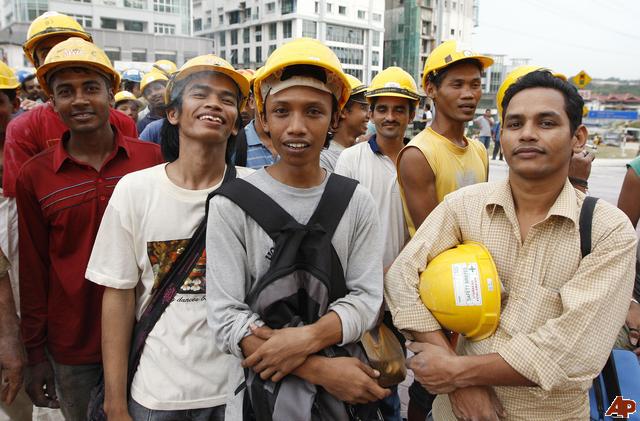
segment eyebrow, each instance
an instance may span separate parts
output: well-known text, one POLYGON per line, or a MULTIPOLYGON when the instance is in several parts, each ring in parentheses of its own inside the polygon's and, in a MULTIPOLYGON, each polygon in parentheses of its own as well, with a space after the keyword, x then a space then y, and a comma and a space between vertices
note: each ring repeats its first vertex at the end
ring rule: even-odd
MULTIPOLYGON (((538 113, 534 116, 538 118, 553 117, 557 118, 562 116, 560 114, 554 111, 545 111, 538 113)), ((511 119, 522 118, 524 117, 524 114, 518 113, 512 114, 514 113, 507 113, 505 116, 505 120, 511 119)))
MULTIPOLYGON (((193 84, 188 90, 188 91, 199 90, 203 90, 209 92, 211 92, 213 89, 210 85, 206 84, 193 84)), ((220 88, 221 92, 220 91, 220 95, 226 95, 236 97, 236 94, 230 90, 225 88, 220 88)))

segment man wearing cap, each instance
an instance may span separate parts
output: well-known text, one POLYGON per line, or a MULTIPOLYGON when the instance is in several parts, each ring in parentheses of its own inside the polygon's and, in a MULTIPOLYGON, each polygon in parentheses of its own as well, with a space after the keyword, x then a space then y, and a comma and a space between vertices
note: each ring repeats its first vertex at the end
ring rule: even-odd
MULTIPOLYGON (((167 274, 205 216, 207 194, 222 185, 225 175, 232 167, 230 158, 237 129, 236 122, 249 89, 249 82, 227 62, 212 54, 193 58, 184 64, 167 87, 167 120, 162 139, 163 151, 169 162, 127 175, 117 186, 104 215, 87 270, 88 280, 106 286, 103 302, 103 349, 105 373, 105 410, 110 420, 130 419, 144 421, 151 419, 184 420, 223 420, 227 393, 227 372, 231 357, 219 350, 206 323, 206 300, 207 280, 204 272, 210 250, 202 253, 189 275, 180 279, 179 290, 147 337, 131 387, 131 399, 127 395, 127 370, 134 320, 143 318, 159 303, 153 300, 161 283, 172 282, 167 274), (162 211, 158 212, 158 203, 162 203, 162 211)), ((237 177, 247 176, 252 170, 237 167, 237 177)))
POLYGON ((150 111, 142 118, 138 121, 137 126, 138 133, 142 133, 147 125, 154 121, 162 119, 165 117, 165 89, 169 78, 158 70, 153 70, 143 76, 140 86, 143 96, 147 103, 150 111))
POLYGON ((347 103, 341 112, 339 117, 339 121, 336 128, 332 129, 331 140, 328 147, 321 152, 320 159, 320 163, 321 167, 333 172, 341 152, 355 144, 358 137, 366 133, 369 116, 369 106, 364 95, 367 88, 362 82, 350 74, 346 74, 351 86, 351 95, 347 103))
MULTIPOLYGON (((435 105, 436 113, 431 125, 415 136, 399 154, 397 159, 398 179, 409 234, 413 236, 419 226, 445 195, 463 186, 488 181, 488 160, 485 148, 479 141, 466 138, 464 134, 467 122, 473 120, 476 107, 481 97, 481 71, 493 62, 490 58, 458 49, 456 41, 447 41, 436 48, 427 59, 423 75, 423 88, 435 105)), ((408 415, 410 421, 423 421, 430 409, 433 398, 415 381, 409 389, 410 399, 408 415)))
MULTIPOLYGON (((207 254, 211 264, 207 265, 207 285, 208 320, 220 349, 234 356, 230 368, 230 398, 227 403, 227 420, 242 419, 243 400, 250 397, 240 386, 244 379, 243 367, 275 382, 282 380, 291 388, 290 373, 295 374, 299 399, 282 403, 291 411, 297 411, 298 417, 289 415, 277 419, 309 419, 317 403, 324 411, 329 404, 341 417, 327 418, 323 411, 320 419, 347 419, 346 410, 341 401, 362 403, 380 400, 390 393, 374 380, 380 375, 356 357, 326 358, 315 353, 333 345, 355 343, 374 322, 382 301, 380 293, 382 270, 378 220, 373 200, 364 187, 357 186, 331 240, 338 257, 343 264, 346 295, 328 304, 329 310, 314 323, 304 326, 273 330, 265 326, 259 315, 251 310, 245 301, 250 290, 268 269, 273 253, 274 242, 258 224, 233 202, 222 196, 214 196, 210 202, 207 230, 207 254), (324 400, 316 402, 316 391, 324 400)), ((351 90, 335 54, 319 41, 302 38, 283 45, 272 53, 254 82, 258 115, 280 156, 278 163, 257 171, 244 179, 267 195, 301 224, 306 224, 319 203, 330 177, 336 177, 320 167, 319 159, 330 125, 336 122, 340 109, 347 101, 351 90)))
MULTIPOLYGON (((398 154, 409 140, 403 136, 409 123, 413 119, 419 98, 415 81, 412 76, 399 67, 389 67, 376 75, 365 94, 370 105, 371 119, 375 125, 377 131, 367 142, 363 142, 345 150, 337 160, 335 172, 357 180, 370 191, 376 203, 382 230, 383 257, 382 262, 384 268, 389 268, 409 238, 404 216, 397 178, 395 162, 398 154)), ((394 389, 396 399, 392 403, 394 408, 382 408, 390 411, 384 418, 391 420, 400 420, 400 401, 394 389)), ((393 332, 398 332, 393 326, 390 313, 385 311, 384 322, 393 332)))
POLYGON ((127 173, 161 163, 162 159, 158 146, 123 135, 109 120, 114 91, 118 89, 120 78, 105 53, 93 44, 81 38, 73 37, 55 45, 37 71, 40 84, 52 99, 52 105, 69 130, 63 134, 60 142, 32 158, 23 166, 18 179, 16 192, 20 239, 20 287, 22 330, 29 365, 26 389, 35 406, 60 407, 67 420, 85 420, 89 394, 101 375, 100 312, 103 288, 86 281, 84 274, 100 220, 116 183, 127 173))
POLYGON ((114 101, 115 101, 114 106, 115 109, 122 112, 126 115, 130 117, 136 123, 138 119, 138 113, 142 107, 142 103, 135 97, 135 95, 128 91, 120 91, 115 94, 114 101))
MULTIPOLYGON (((3 179, 3 190, 5 195, 9 197, 15 197, 16 181, 20 168, 28 159, 47 148, 56 144, 68 128, 55 110, 50 101, 18 116, 11 121, 7 128, 5 150, 5 175, 3 179)), ((37 68, 43 63, 47 54, 54 45, 70 37, 79 37, 88 41, 92 41, 91 35, 85 31, 72 17, 59 13, 50 11, 45 13, 33 21, 29 27, 27 40, 23 46, 26 58, 37 68)), ((118 111, 112 110, 109 114, 110 121, 124 136, 137 137, 135 125, 130 118, 118 111)))
MULTIPOLYGON (((636 234, 625 214, 603 200, 597 201, 589 218, 591 230, 581 235, 582 218, 587 202, 584 194, 573 187, 568 179, 571 155, 584 147, 588 133, 582 122, 583 101, 574 86, 544 70, 536 70, 522 76, 507 89, 502 104, 502 147, 509 170, 508 180, 465 187, 450 194, 432 211, 387 273, 385 280, 385 296, 394 316, 394 322, 416 342, 408 347, 417 354, 408 364, 424 387, 438 395, 433 405, 433 419, 447 421, 458 419, 517 420, 589 420, 589 388, 606 361, 626 314, 633 286, 636 234), (495 332, 485 340, 472 341, 460 336, 455 351, 447 340, 439 323, 421 301, 419 294, 419 274, 439 254, 466 241, 479 242, 485 246, 495 261, 503 292, 499 323, 495 332), (490 399, 460 401, 459 391, 470 388, 486 391, 490 399)), ((456 309, 456 299, 452 294, 440 298, 456 309)), ((474 288, 475 281, 470 277, 462 282, 474 288)))

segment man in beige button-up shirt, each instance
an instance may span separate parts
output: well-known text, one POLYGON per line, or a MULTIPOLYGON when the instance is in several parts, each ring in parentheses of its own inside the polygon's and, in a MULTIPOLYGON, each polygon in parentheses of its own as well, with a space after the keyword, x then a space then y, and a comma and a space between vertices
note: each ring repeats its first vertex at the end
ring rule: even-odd
POLYGON ((409 347, 418 354, 408 362, 417 379, 429 390, 440 394, 434 403, 433 416, 436 421, 461 419, 543 421, 589 419, 588 390, 592 380, 604 366, 617 334, 624 321, 632 291, 636 237, 628 218, 618 209, 602 200, 598 201, 593 217, 592 252, 585 259, 581 258, 578 220, 584 196, 566 181, 571 153, 583 147, 587 133, 581 122, 582 100, 571 86, 547 72, 533 72, 517 81, 506 94, 502 146, 510 169, 507 181, 474 185, 450 194, 428 217, 390 269, 385 279, 385 296, 396 326, 415 342, 409 347), (500 325, 493 336, 477 343, 460 339, 456 352, 449 346, 440 326, 418 297, 419 274, 434 256, 466 240, 476 241, 485 245, 493 256, 504 288, 500 325))

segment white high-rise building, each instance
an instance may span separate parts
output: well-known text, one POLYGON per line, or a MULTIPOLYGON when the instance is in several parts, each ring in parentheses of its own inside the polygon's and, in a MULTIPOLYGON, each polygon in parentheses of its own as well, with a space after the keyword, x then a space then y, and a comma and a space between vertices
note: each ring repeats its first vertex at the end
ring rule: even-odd
POLYGON ((135 62, 151 62, 161 59, 167 59, 180 64, 190 58, 211 52, 212 44, 210 40, 193 38, 191 6, 192 0, 2 0, 0 23, 0 55, 14 67, 30 66, 22 54, 21 45, 26 39, 26 34, 29 24, 37 17, 47 11, 55 11, 72 16, 92 35, 96 44, 103 48, 112 61, 135 62))
POLYGON ((226 59, 236 67, 256 69, 263 65, 268 55, 280 45, 295 38, 306 37, 317 39, 329 46, 339 58, 345 71, 368 83, 382 68, 384 25, 384 0, 248 0, 244 1, 230 0, 193 0, 193 34, 214 40, 214 53, 226 59))

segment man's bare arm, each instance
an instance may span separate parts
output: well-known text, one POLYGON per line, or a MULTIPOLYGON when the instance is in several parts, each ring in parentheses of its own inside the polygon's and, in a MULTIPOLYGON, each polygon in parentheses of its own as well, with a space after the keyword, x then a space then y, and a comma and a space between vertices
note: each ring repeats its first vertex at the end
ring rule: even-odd
POLYGON ((405 202, 416 230, 437 205, 438 203, 435 182, 435 174, 424 156, 418 148, 410 147, 403 152, 398 161, 398 177, 401 179, 404 192, 405 202))

